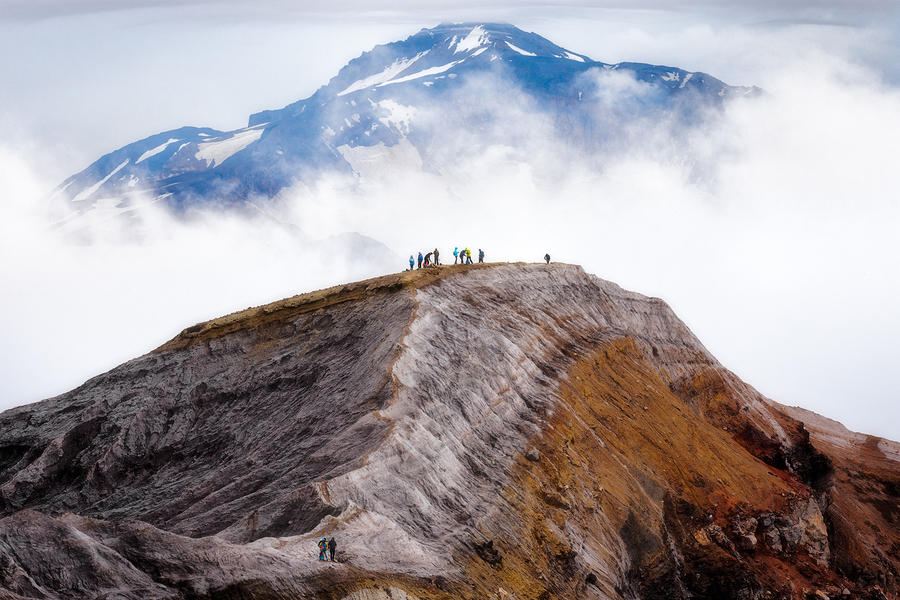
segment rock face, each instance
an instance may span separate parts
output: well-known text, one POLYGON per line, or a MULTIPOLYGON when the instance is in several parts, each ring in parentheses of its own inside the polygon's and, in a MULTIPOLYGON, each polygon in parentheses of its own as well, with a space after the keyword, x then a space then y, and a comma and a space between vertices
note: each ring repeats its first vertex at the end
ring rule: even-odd
POLYGON ((816 419, 768 401, 720 365, 662 301, 622 290, 571 265, 458 265, 405 273, 299 296, 190 327, 164 346, 89 381, 70 393, 0 414, 0 598, 516 598, 704 598, 895 597, 900 544, 900 468, 896 443, 856 444, 802 423, 816 419), (316 561, 316 540, 335 537, 338 562, 316 561))

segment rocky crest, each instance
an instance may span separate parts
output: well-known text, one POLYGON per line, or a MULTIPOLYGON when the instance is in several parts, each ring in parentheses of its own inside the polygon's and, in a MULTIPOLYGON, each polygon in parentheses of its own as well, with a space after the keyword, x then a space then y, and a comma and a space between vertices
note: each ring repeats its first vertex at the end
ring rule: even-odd
POLYGON ((663 302, 624 290, 572 266, 513 264, 444 267, 394 275, 299 296, 190 327, 164 346, 85 383, 73 392, 0 414, 0 598, 328 598, 353 600, 483 598, 550 600, 554 598, 896 598, 900 546, 900 446, 851 433, 818 416, 769 402, 718 363, 663 302), (324 535, 339 540, 338 563, 316 561, 315 542, 324 535))

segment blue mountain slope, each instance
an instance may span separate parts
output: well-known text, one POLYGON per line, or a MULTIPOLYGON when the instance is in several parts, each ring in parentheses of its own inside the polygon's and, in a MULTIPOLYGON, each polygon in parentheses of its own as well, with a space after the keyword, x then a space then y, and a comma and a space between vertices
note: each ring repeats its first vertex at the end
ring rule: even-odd
POLYGON ((192 207, 245 205, 249 200, 273 198, 279 191, 298 182, 313 183, 325 173, 353 173, 342 152, 343 147, 392 146, 409 139, 428 165, 430 157, 440 153, 448 131, 468 131, 473 144, 491 135, 503 135, 503 106, 525 104, 533 112, 544 114, 555 129, 584 151, 597 151, 614 141, 617 129, 632 119, 674 116, 684 123, 731 98, 759 92, 757 88, 732 87, 706 74, 637 63, 604 64, 560 47, 541 37, 504 24, 452 24, 423 30, 403 41, 378 46, 346 65, 334 78, 308 98, 279 109, 253 114, 246 129, 228 132, 188 127, 152 136, 104 156, 81 173, 66 180, 56 193, 68 196, 76 213, 91 210, 100 200, 127 209, 137 198, 159 200, 178 213, 192 207), (635 90, 610 105, 608 89, 618 74, 634 84, 635 90))

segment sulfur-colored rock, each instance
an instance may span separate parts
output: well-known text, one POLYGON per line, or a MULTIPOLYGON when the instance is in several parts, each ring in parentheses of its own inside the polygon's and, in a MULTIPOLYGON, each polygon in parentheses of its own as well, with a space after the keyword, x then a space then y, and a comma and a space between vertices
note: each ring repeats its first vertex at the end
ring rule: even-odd
MULTIPOLYGON (((67 394, 0 414, 0 593, 15 598, 321 598, 390 600, 498 597, 538 600, 573 598, 633 599, 790 597, 790 581, 809 581, 808 589, 839 581, 855 589, 847 574, 872 570, 887 587, 898 567, 879 541, 855 533, 852 519, 867 498, 887 498, 900 471, 887 457, 874 477, 852 480, 848 466, 836 478, 829 459, 814 447, 804 426, 721 366, 662 301, 629 292, 569 265, 462 265, 405 273, 307 294, 192 326, 162 347, 93 379, 67 394), (317 560, 316 542, 324 536, 338 540, 337 562, 317 560), (846 497, 825 502, 831 485, 842 486, 846 497), (836 553, 827 535, 832 525, 842 544, 836 553), (852 503, 854 483, 867 493, 852 503), (842 571, 828 571, 836 556, 842 571)), ((881 442, 866 447, 886 458, 892 446, 881 442)), ((892 543, 898 533, 885 525, 879 535, 892 543)))

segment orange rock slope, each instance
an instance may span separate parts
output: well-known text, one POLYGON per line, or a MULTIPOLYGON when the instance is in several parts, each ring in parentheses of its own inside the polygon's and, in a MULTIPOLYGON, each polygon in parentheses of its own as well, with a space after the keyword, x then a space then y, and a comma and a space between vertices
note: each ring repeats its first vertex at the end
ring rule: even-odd
POLYGON ((0 598, 326 598, 358 600, 456 599, 547 600, 559 598, 638 599, 898 598, 900 445, 850 432, 819 416, 768 401, 717 362, 663 301, 623 290, 572 265, 461 265, 404 273, 303 295, 193 326, 162 347, 98 377, 70 393, 0 414, 0 598), (323 536, 339 539, 338 563, 315 561, 315 542, 323 536))

